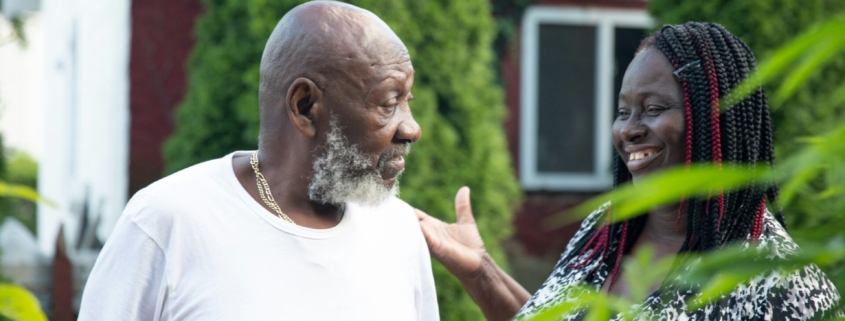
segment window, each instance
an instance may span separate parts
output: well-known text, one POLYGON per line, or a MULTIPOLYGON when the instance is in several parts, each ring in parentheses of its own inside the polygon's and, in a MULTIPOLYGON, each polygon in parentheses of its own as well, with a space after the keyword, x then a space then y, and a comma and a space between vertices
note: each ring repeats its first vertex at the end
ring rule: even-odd
POLYGON ((644 10, 625 10, 538 6, 531 6, 525 14, 522 27, 521 75, 520 172, 521 183, 526 190, 581 191, 599 191, 608 189, 612 184, 611 166, 612 162, 611 124, 622 77, 639 43, 646 35, 653 22, 644 10))

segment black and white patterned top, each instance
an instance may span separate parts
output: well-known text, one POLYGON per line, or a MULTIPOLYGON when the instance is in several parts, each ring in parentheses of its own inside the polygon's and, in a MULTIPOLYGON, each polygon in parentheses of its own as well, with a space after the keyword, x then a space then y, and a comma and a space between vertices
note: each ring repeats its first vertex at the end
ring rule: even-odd
MULTIPOLYGON (((831 316, 840 299, 838 291, 827 277, 816 265, 811 264, 788 275, 772 272, 757 276, 735 289, 721 300, 694 311, 686 311, 686 301, 695 294, 689 290, 661 289, 650 296, 643 302, 632 307, 635 312, 634 320, 806 320, 814 318, 831 316)), ((601 262, 599 254, 581 268, 572 268, 572 261, 565 261, 579 239, 591 236, 608 205, 606 204, 586 218, 572 239, 549 277, 517 315, 516 320, 526 320, 545 309, 576 298, 577 294, 576 285, 584 285, 591 289, 600 290, 611 269, 609 265, 601 262)), ((765 258, 771 259, 787 257, 798 252, 798 247, 778 222, 767 212, 764 221, 764 227, 758 243, 747 241, 742 245, 748 248, 772 245, 774 251, 765 258)), ((580 320, 584 312, 561 316, 560 320, 580 320)), ((579 262, 591 253, 588 251, 573 261, 579 262)), ((610 253, 614 253, 618 244, 613 241, 610 253)), ((612 320, 622 320, 622 316, 618 315, 612 320)))

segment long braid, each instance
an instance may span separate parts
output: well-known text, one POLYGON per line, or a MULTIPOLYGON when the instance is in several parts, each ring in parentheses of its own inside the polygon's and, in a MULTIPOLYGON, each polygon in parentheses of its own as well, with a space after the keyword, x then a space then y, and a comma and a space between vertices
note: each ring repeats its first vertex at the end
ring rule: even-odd
MULTIPOLYGON (((737 136, 733 141, 734 146, 730 148, 732 154, 729 158, 731 162, 748 163, 747 151, 744 147, 749 134, 747 128, 748 121, 747 111, 748 99, 737 102, 730 102, 731 108, 725 112, 726 116, 731 118, 731 124, 737 136)), ((737 46, 735 37, 720 26, 716 25, 712 30, 725 44, 724 51, 728 60, 730 88, 734 88, 750 73, 744 57, 741 53, 741 49, 737 46)), ((723 242, 732 239, 736 239, 744 236, 745 231, 750 231, 750 220, 745 213, 749 212, 748 208, 752 206, 749 201, 750 191, 746 189, 734 192, 728 203, 728 207, 734 214, 732 219, 728 221, 727 233, 723 238, 723 242)))
MULTIPOLYGON (((680 42, 680 46, 684 51, 687 63, 699 60, 698 67, 691 68, 686 74, 691 85, 689 91, 692 102, 692 110, 694 126, 693 131, 694 142, 693 147, 693 162, 706 162, 712 158, 713 143, 710 122, 710 93, 705 74, 699 58, 700 54, 696 52, 693 42, 693 36, 688 29, 682 26, 672 28, 676 39, 680 42)), ((698 199, 693 201, 688 217, 693 223, 695 236, 692 240, 691 250, 706 250, 708 246, 706 239, 708 239, 710 234, 707 216, 709 211, 706 199, 698 199)))
MULTIPOLYGON (((737 141, 737 161, 748 167, 753 167, 756 160, 752 151, 753 129, 752 125, 754 111, 752 98, 745 98, 729 110, 730 114, 735 114, 738 121, 735 124, 740 134, 737 141)), ((734 223, 729 229, 724 241, 743 239, 751 232, 756 215, 757 203, 752 186, 747 186, 737 192, 737 203, 730 209, 735 214, 734 223)), ((748 56, 744 52, 746 48, 739 39, 720 26, 714 24, 715 29, 720 33, 727 44, 736 66, 735 72, 738 82, 750 76, 752 68, 749 64, 748 56)), ((753 59, 749 62, 753 63, 753 59)))
MULTIPOLYGON (((721 132, 720 128, 719 91, 719 83, 715 64, 714 60, 719 59, 718 54, 714 56, 709 48, 713 46, 712 41, 708 41, 705 32, 701 32, 696 24, 689 24, 685 26, 692 39, 697 52, 701 59, 701 66, 705 73, 708 86, 710 106, 709 116, 710 140, 712 142, 711 156, 712 162, 721 169, 722 159, 721 132)), ((702 225, 707 239, 704 248, 709 249, 719 247, 721 240, 721 236, 719 230, 724 211, 724 198, 723 191, 719 190, 715 202, 708 196, 704 220, 706 225, 702 225)))
MULTIPOLYGON (((686 135, 686 148, 688 164, 697 160, 696 158, 702 153, 697 149, 694 150, 692 141, 698 140, 697 136, 700 135, 701 128, 701 124, 691 121, 696 118, 694 115, 694 106, 700 102, 697 96, 686 94, 695 91, 695 84, 690 81, 691 77, 683 77, 682 88, 684 92, 685 114, 687 124, 686 135)), ((666 26, 662 28, 657 39, 658 47, 662 47, 661 50, 670 61, 675 61, 677 65, 681 66, 690 63, 693 59, 695 55, 685 50, 681 42, 676 34, 678 27, 666 26)), ((697 233, 698 225, 699 201, 695 199, 690 199, 685 201, 685 206, 687 222, 687 237, 684 243, 684 247, 688 250, 695 248, 695 244, 696 237, 701 233, 697 233)), ((691 68, 689 72, 693 72, 695 68, 691 68)))
MULTIPOLYGON (((719 96, 728 98, 725 102, 726 111, 721 116, 722 146, 724 161, 731 163, 735 163, 739 161, 739 157, 737 153, 738 139, 736 134, 735 109, 736 102, 732 97, 728 95, 730 89, 735 87, 739 84, 740 80, 737 76, 735 61, 728 45, 719 29, 721 26, 710 24, 699 24, 695 23, 696 27, 705 31, 710 42, 708 44, 713 50, 719 84, 719 96)), ((724 193, 724 204, 723 211, 736 211, 737 193, 724 193)), ((733 226, 733 221, 729 220, 724 224, 720 218, 719 223, 720 232, 728 230, 733 226)), ((722 243, 727 233, 722 233, 722 243)))
MULTIPOLYGON (((715 45, 707 32, 703 30, 701 24, 693 24, 698 34, 700 46, 705 60, 705 69, 707 73, 710 87, 711 109, 711 129, 713 144, 713 161, 720 169, 723 161, 722 149, 723 151, 721 134, 722 136, 720 113, 720 100, 722 91, 718 75, 720 72, 724 73, 724 67, 722 63, 716 64, 716 61, 722 61, 718 51, 711 51, 709 48, 715 47, 715 45)), ((717 208, 718 217, 715 220, 715 230, 718 231, 724 214, 725 206, 725 200, 724 191, 720 190, 717 199, 718 210, 717 208)), ((718 237, 714 241, 714 246, 717 246, 719 242, 718 237)))

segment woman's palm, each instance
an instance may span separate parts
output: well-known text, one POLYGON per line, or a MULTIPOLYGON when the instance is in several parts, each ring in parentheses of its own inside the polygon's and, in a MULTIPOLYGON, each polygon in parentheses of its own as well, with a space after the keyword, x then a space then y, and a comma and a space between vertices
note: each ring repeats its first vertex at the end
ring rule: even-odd
POLYGON ((448 224, 417 209, 416 211, 425 238, 432 256, 439 261, 456 276, 469 276, 479 272, 482 268, 483 258, 487 253, 472 214, 469 196, 469 188, 463 187, 457 193, 455 202, 457 222, 452 224, 448 224))

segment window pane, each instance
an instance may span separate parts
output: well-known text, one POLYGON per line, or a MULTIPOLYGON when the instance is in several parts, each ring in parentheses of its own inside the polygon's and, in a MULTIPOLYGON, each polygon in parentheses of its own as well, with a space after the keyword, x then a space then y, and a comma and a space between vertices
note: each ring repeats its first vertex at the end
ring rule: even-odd
POLYGON ((615 110, 618 100, 618 94, 621 88, 622 79, 627 68, 634 56, 635 51, 638 47, 641 41, 648 35, 645 29, 639 28, 623 28, 617 27, 615 30, 615 54, 614 52, 615 61, 614 90, 612 94, 613 110, 612 115, 615 115, 615 110))
POLYGON ((537 167, 539 172, 583 173, 590 174, 594 173, 595 121, 596 28, 592 26, 576 26, 541 24, 539 30, 538 100, 538 118, 537 167))

